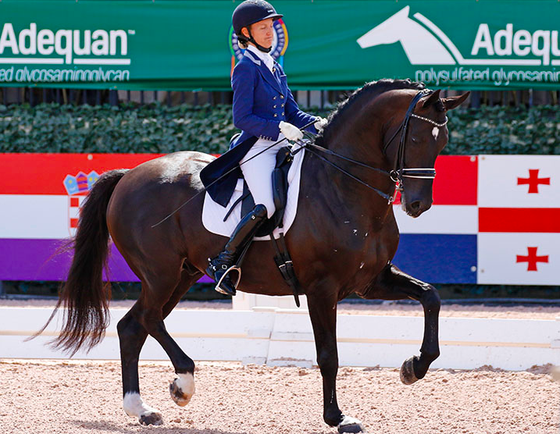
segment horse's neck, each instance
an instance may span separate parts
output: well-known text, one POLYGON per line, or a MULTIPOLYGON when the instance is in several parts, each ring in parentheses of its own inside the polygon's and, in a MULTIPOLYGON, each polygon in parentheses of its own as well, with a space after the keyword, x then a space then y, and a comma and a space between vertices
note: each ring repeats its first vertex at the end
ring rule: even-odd
MULTIPOLYGON (((357 110, 358 113, 345 113, 345 119, 338 123, 342 126, 336 130, 325 139, 325 147, 332 151, 345 157, 350 158, 380 169, 388 170, 386 158, 383 153, 383 125, 382 108, 374 101, 357 110)), ((355 166, 353 170, 361 171, 360 166, 355 166)))
MULTIPOLYGON (((372 189, 365 186, 327 163, 315 155, 306 154, 302 170, 302 187, 306 196, 318 197, 319 200, 310 201, 321 215, 339 217, 343 214, 359 216, 374 219, 381 225, 389 213, 390 207, 386 200, 372 189)), ((351 123, 344 124, 344 129, 334 134, 330 134, 328 140, 324 145, 329 149, 341 155, 367 164, 376 168, 385 169, 383 154, 381 149, 382 145, 381 125, 372 126, 370 114, 359 117, 354 117, 351 123)), ((321 155, 325 158, 366 183, 390 195, 394 186, 387 175, 374 170, 368 169, 334 156, 321 155)))

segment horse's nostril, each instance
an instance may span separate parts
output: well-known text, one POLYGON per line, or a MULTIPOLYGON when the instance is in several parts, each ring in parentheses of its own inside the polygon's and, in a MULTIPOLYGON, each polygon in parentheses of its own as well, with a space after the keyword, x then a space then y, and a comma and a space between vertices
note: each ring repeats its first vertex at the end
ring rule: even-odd
POLYGON ((415 201, 411 203, 410 208, 415 211, 419 210, 421 205, 420 202, 421 201, 415 201))

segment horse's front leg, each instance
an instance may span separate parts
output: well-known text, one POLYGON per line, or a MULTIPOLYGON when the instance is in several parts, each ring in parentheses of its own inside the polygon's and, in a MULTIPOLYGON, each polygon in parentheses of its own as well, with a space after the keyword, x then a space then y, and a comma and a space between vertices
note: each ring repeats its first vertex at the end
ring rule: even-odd
POLYGON ((412 277, 404 273, 392 264, 388 264, 379 275, 363 293, 359 294, 362 298, 371 299, 396 300, 412 298, 419 301, 423 306, 425 318, 425 324, 424 335, 419 357, 414 356, 406 360, 401 367, 401 379, 404 384, 411 384, 424 377, 433 361, 438 358, 440 354, 438 336, 438 319, 441 302, 438 292, 433 286, 412 277))
POLYGON ((321 373, 323 381, 323 389, 324 405, 323 417, 326 423, 331 426, 337 426, 339 433, 356 433, 365 432, 360 421, 351 417, 344 416, 338 406, 336 395, 336 379, 338 368, 338 358, 336 336, 336 311, 337 302, 336 298, 330 297, 323 293, 315 297, 308 295, 308 300, 309 312, 313 328, 317 353, 317 360, 321 373))

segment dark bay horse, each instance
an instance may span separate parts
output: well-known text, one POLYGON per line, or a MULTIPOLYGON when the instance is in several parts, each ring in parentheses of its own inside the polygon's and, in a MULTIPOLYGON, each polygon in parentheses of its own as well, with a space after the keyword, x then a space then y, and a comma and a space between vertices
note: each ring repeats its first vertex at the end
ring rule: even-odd
MULTIPOLYGON (((405 361, 401 370, 402 382, 410 384, 424 377, 430 365, 439 355, 438 332, 439 295, 434 287, 402 272, 390 262, 397 249, 399 233, 389 198, 393 195, 397 178, 401 181, 403 207, 410 216, 417 217, 431 207, 435 159, 448 141, 446 112, 458 106, 468 95, 440 99, 439 91, 427 92, 422 84, 405 81, 381 80, 366 85, 352 94, 330 117, 329 124, 315 143, 325 149, 313 148, 304 157, 298 215, 285 238, 303 291, 306 296, 316 344, 317 360, 323 380, 325 422, 343 432, 363 432, 359 420, 343 415, 337 403, 335 385, 338 366, 336 334, 336 304, 353 292, 366 299, 413 299, 421 302, 425 315, 425 329, 420 354, 405 361)), ((107 287, 102 284, 102 270, 106 261, 109 235, 143 285, 137 302, 118 324, 125 412, 146 424, 162 424, 162 414, 144 403, 140 396, 138 369, 139 354, 148 335, 154 337, 167 353, 178 376, 170 386, 172 399, 179 405, 187 405, 194 392, 194 361, 185 354, 166 330, 164 321, 181 298, 202 275, 212 257, 220 251, 226 240, 205 230, 201 221, 203 193, 160 225, 151 227, 204 189, 198 174, 214 157, 198 152, 178 152, 145 163, 131 170, 113 170, 102 175, 91 191, 82 209, 74 245, 74 258, 58 306, 67 308, 64 326, 55 343, 58 347, 72 352, 93 347, 103 338, 108 321, 107 287)), ((272 295, 290 295, 292 291, 282 278, 273 260, 275 252, 271 242, 255 242, 244 260, 240 290, 249 293, 272 295)))

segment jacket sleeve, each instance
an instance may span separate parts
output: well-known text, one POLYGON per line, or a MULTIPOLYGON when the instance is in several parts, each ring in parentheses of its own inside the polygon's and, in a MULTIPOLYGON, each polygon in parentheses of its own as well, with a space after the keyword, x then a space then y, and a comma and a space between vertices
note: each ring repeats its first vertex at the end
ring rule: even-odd
MULTIPOLYGON (((287 97, 285 115, 288 122, 300 128, 308 124, 316 119, 316 116, 311 115, 300 110, 297 103, 294 98, 292 92, 288 87, 288 93, 287 97)), ((318 132, 312 123, 311 125, 305 129, 313 134, 317 134, 318 132)))
POLYGON ((256 137, 271 140, 277 140, 279 136, 279 121, 269 120, 256 115, 253 112, 255 84, 256 84, 256 72, 254 67, 247 63, 240 62, 235 68, 232 77, 233 99, 233 122, 236 127, 256 137))
MULTIPOLYGON (((316 119, 316 116, 311 115, 300 110, 298 105, 291 91, 288 86, 287 90, 285 112, 285 117, 288 122, 300 128, 301 128, 316 119)), ((313 134, 317 134, 318 132, 312 123, 312 125, 305 129, 313 134)), ((281 66, 277 64, 280 69, 281 74, 286 81, 287 78, 281 66)))

